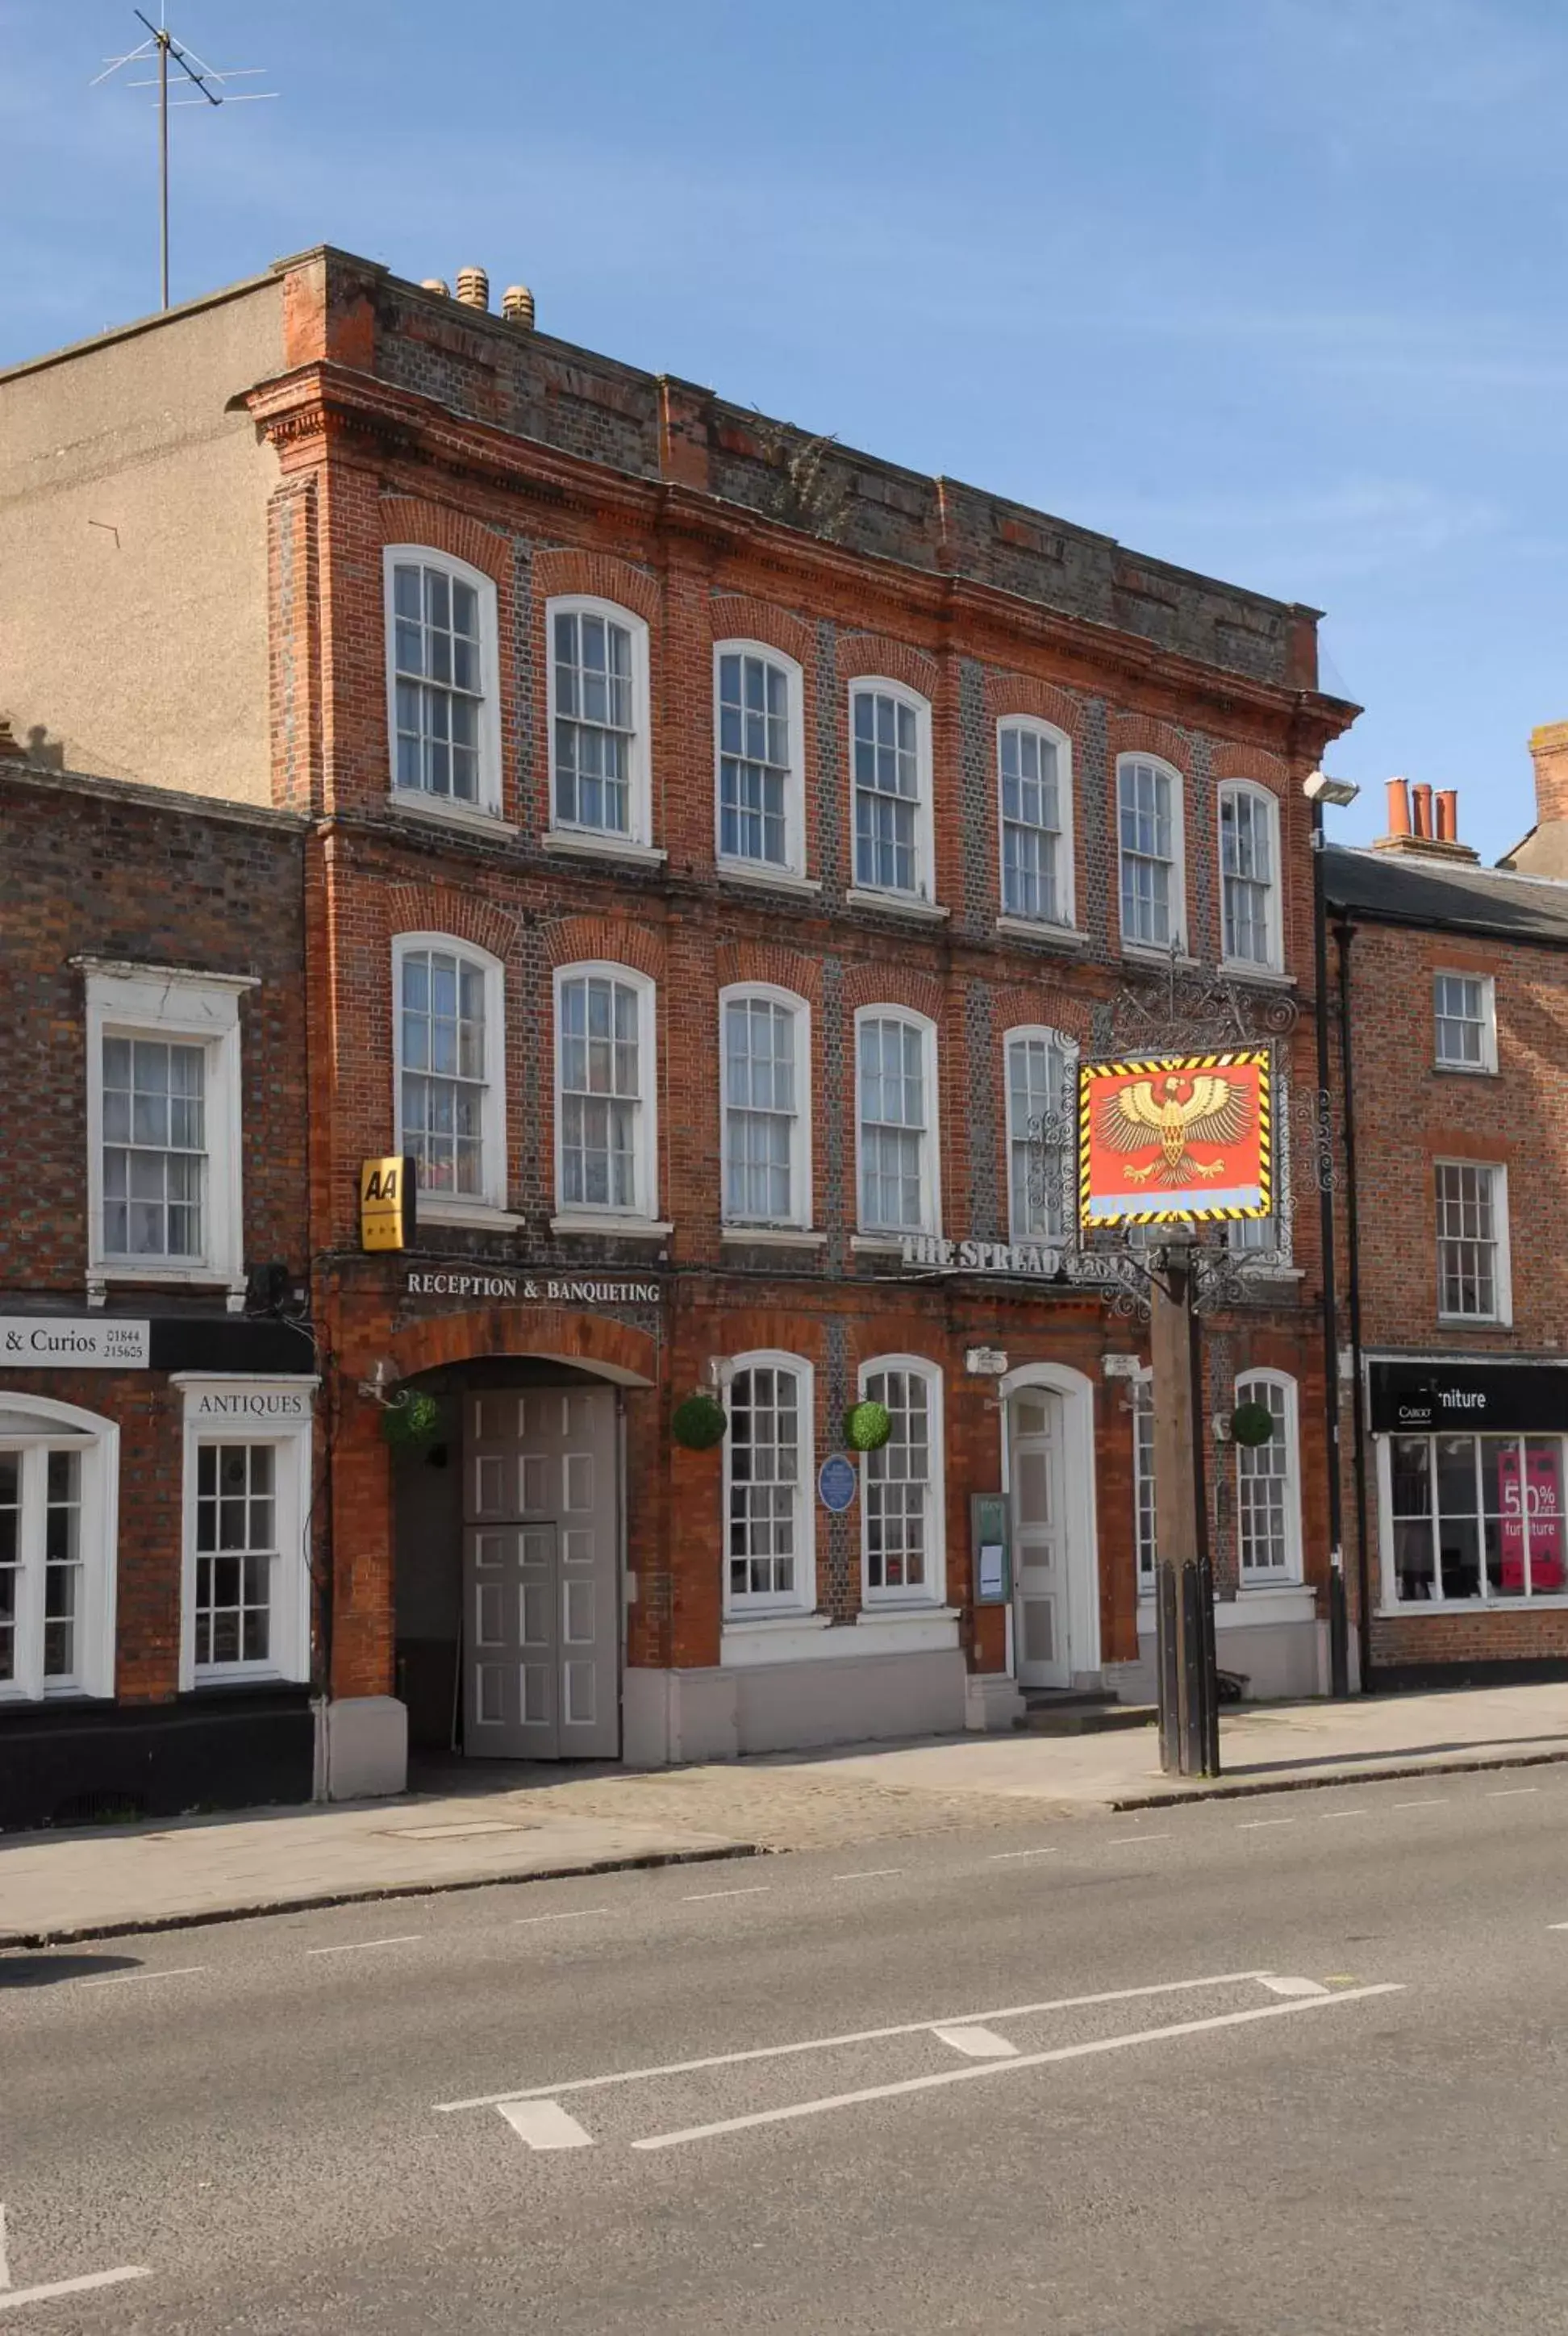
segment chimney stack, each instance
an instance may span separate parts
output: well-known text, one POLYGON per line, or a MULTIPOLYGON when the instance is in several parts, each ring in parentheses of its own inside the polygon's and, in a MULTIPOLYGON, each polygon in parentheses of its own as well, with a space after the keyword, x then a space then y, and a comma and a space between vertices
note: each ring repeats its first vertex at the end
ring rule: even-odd
POLYGON ((490 293, 488 274, 483 268, 466 266, 459 270, 456 281, 456 297, 458 303, 488 311, 490 293))
MULTIPOLYGON (((1373 850, 1476 862, 1479 853, 1457 839, 1457 791, 1451 788, 1436 792, 1428 782, 1411 784, 1401 776, 1387 781, 1388 832, 1374 842, 1373 850)), ((1566 744, 1568 740, 1568 725, 1564 725, 1566 744)))
POLYGON ((535 319, 535 303, 531 291, 524 286, 515 285, 507 287, 502 296, 502 316, 523 329, 532 329, 535 319))

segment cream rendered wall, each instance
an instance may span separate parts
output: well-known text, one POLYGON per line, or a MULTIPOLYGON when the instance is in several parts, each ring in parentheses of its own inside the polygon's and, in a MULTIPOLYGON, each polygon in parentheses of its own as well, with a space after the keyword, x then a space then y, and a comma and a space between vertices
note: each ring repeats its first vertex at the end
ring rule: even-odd
POLYGON ((246 413, 226 411, 230 398, 283 368, 282 282, 271 277, 0 375, 0 708, 19 740, 72 770, 253 803, 270 802, 266 508, 278 467, 246 413))

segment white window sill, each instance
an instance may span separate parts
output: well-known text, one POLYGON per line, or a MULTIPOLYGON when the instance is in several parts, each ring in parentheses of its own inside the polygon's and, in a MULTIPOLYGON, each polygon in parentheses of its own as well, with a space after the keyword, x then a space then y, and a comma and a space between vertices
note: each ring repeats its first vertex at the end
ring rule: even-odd
POLYGON ((763 1613, 745 1612, 726 1615, 722 1626, 725 1636, 741 1637, 774 1635, 790 1630, 823 1630, 832 1627, 832 1617, 826 1613, 803 1608, 791 1610, 781 1609, 763 1613))
POLYGON ((1222 958, 1217 968, 1218 974, 1224 978, 1281 988, 1294 988, 1295 976, 1281 968, 1248 960, 1236 960, 1222 958))
POLYGON ((996 930, 999 933, 1029 940, 1040 946, 1066 949, 1079 949, 1088 946, 1088 936, 1079 930, 1044 920, 1037 920, 1005 913, 996 919, 996 930))
POLYGON ((951 913, 948 908, 911 895, 852 887, 845 891, 845 904, 855 908, 934 923, 946 921, 951 913))
POLYGON ((1441 1076, 1476 1078, 1495 1077, 1498 1076, 1497 1066, 1493 1064, 1461 1064, 1437 1060, 1432 1066, 1435 1074, 1441 1076))
MULTIPOLYGON (((1121 943, 1121 954, 1124 959, 1137 963, 1167 966, 1171 965, 1173 953, 1170 947, 1124 939, 1121 943)), ((1189 969, 1196 968, 1198 959, 1187 952, 1183 944, 1177 943, 1174 962, 1180 968, 1189 969)))
POLYGON ((186 1686, 189 1692, 233 1685, 299 1684, 304 1683, 295 1674, 270 1663, 239 1663, 193 1668, 186 1686))
POLYGON ((872 1255, 901 1256, 903 1240, 907 1238, 938 1237, 912 1229, 908 1235, 901 1232, 857 1232, 851 1237, 851 1252, 872 1255))
POLYGON ((551 829, 541 837, 541 848, 548 852, 589 860, 650 867, 660 866, 667 860, 667 851, 631 839, 594 832, 551 829))
POLYGON ((523 1227, 528 1220, 498 1205, 474 1201, 418 1193, 415 1202, 415 1228, 423 1224, 444 1225, 507 1231, 523 1227))
POLYGON ((503 820, 498 812, 453 799, 439 797, 410 789, 391 789, 386 799, 390 808, 414 818, 505 840, 518 836, 519 827, 503 820))
POLYGON ((810 897, 819 895, 822 889, 821 881, 761 862, 744 862, 721 859, 715 865, 720 881, 771 891, 810 897))
POLYGON ((1568 1611, 1568 1593, 1526 1597, 1523 1594, 1489 1599, 1417 1600, 1379 1603, 1374 1611, 1376 1619, 1397 1621, 1441 1617, 1489 1616, 1519 1616, 1535 1611, 1568 1611))
POLYGON ((150 1260, 93 1260, 88 1267, 89 1284, 112 1282, 187 1288, 221 1289, 243 1295, 247 1281, 242 1269, 227 1270, 206 1264, 179 1265, 150 1260))
POLYGON ((551 1234, 573 1236, 589 1235, 620 1239, 646 1239, 663 1238, 673 1231, 673 1221, 651 1221, 642 1217, 610 1213, 567 1213, 555 1215, 549 1221, 551 1234))
POLYGON ((827 1236, 824 1231, 773 1226, 724 1225, 720 1234, 721 1243, 726 1245, 755 1245, 796 1248, 818 1248, 825 1245, 827 1236))
POLYGON ((1484 1317, 1476 1315, 1456 1315, 1439 1312, 1437 1319, 1440 1325, 1456 1329, 1504 1331, 1512 1329, 1512 1318, 1504 1316, 1484 1317))

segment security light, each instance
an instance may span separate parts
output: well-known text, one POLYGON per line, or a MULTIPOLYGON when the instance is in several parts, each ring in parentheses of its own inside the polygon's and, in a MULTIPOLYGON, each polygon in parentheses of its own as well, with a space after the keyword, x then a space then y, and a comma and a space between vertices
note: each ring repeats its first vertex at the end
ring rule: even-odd
POLYGON ((1356 802, 1360 791, 1359 784, 1333 778, 1318 769, 1303 782, 1303 792, 1310 800, 1328 805, 1347 806, 1356 802))

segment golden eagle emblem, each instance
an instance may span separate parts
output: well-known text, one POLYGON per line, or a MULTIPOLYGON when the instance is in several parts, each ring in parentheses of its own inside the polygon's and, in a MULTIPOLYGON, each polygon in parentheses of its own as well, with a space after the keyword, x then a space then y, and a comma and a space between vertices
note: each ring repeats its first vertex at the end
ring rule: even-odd
POLYGON ((1134 1152, 1159 1144, 1160 1159, 1125 1171, 1129 1183, 1143 1183, 1157 1173, 1161 1183, 1175 1187, 1193 1178, 1212 1180, 1225 1172, 1223 1161, 1205 1166, 1193 1157, 1188 1147, 1193 1141, 1229 1144, 1246 1133, 1251 1122, 1251 1104, 1242 1087, 1221 1075, 1209 1074, 1192 1077, 1190 1095, 1182 1100, 1183 1078, 1168 1074, 1155 1079, 1143 1079, 1120 1089, 1101 1107, 1100 1138, 1112 1151, 1134 1152))

